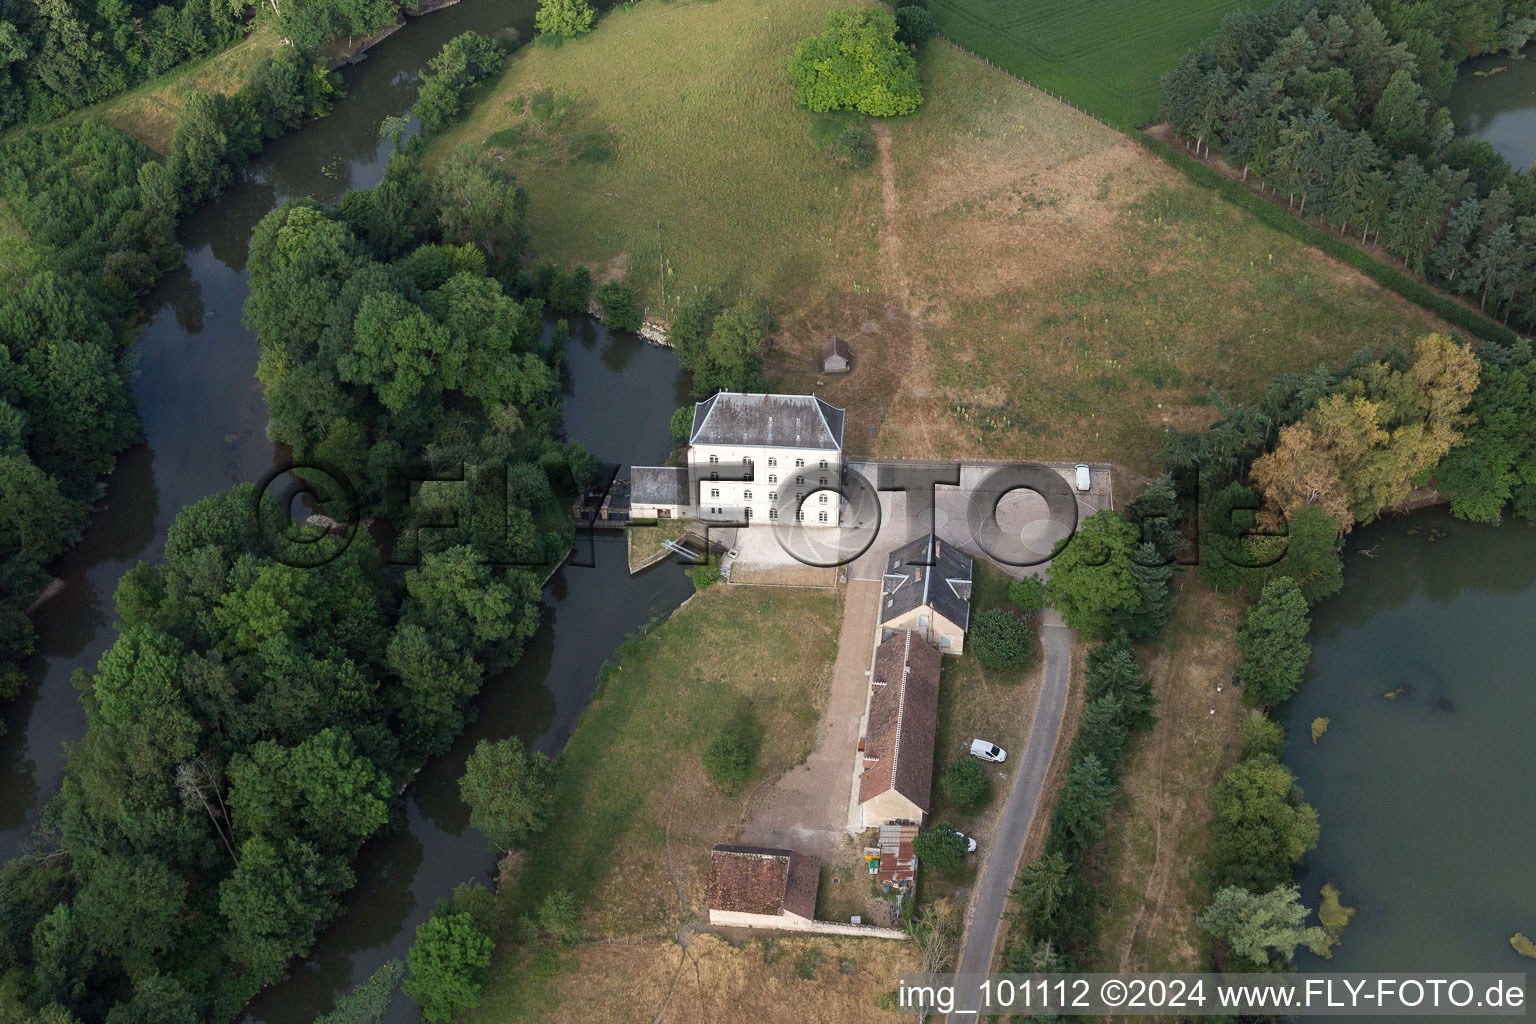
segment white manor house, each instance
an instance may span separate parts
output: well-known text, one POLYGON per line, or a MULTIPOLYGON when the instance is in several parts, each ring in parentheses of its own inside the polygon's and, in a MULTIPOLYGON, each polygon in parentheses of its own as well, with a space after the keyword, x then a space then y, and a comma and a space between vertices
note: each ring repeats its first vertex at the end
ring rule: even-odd
POLYGON ((672 467, 631 467, 631 514, 633 518, 689 518, 732 523, 765 523, 793 518, 807 526, 837 526, 843 513, 839 487, 842 464, 844 411, 814 396, 721 392, 695 405, 684 466, 672 467))

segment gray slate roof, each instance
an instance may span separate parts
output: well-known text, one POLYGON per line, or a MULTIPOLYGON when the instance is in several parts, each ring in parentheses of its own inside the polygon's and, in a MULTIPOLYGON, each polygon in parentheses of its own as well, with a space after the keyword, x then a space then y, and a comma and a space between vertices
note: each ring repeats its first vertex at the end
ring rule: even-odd
POLYGON ((842 451, 844 411, 812 396, 720 392, 695 406, 689 443, 816 449, 842 451))
POLYGON ((889 555, 883 581, 883 596, 893 598, 890 607, 882 606, 881 621, 888 621, 921 606, 927 606, 964 630, 968 628, 973 568, 972 559, 954 546, 930 533, 896 549, 889 555))
POLYGON ((688 467, 631 467, 631 503, 686 506, 692 503, 688 467))

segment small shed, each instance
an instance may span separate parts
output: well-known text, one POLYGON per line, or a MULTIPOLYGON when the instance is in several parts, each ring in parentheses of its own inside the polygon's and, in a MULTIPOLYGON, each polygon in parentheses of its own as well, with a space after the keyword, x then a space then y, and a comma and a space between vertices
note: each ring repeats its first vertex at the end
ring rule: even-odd
POLYGON ((805 929, 813 922, 821 864, 817 858, 780 849, 721 844, 713 847, 709 893, 709 919, 711 924, 789 929, 805 929))
POLYGON ((822 371, 826 373, 839 373, 848 372, 851 368, 852 354, 850 346, 841 337, 833 336, 822 346, 821 355, 822 371))

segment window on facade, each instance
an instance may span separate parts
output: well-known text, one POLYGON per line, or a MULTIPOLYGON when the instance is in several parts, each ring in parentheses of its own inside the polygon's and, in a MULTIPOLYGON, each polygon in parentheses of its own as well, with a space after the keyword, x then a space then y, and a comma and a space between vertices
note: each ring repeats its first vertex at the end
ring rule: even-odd
POLYGON ((777 520, 778 516, 778 508, 769 508, 769 520, 777 520))
POLYGON ((819 513, 819 521, 824 523, 828 521, 828 513, 824 511, 819 513))
POLYGON ((804 494, 800 492, 796 492, 796 500, 797 504, 803 501, 804 494))
POLYGON ((819 494, 819 502, 825 505, 828 501, 828 497, 826 493, 819 494))
POLYGON ((715 481, 719 480, 719 476, 718 472, 711 472, 710 477, 711 481, 715 481))
POLYGON ((776 492, 770 491, 768 495, 768 501, 776 501, 777 497, 776 492))
POLYGON ((719 459, 718 455, 713 454, 709 456, 709 463, 718 463, 719 459))
POLYGON ((804 476, 797 476, 796 481, 799 484, 803 484, 805 479, 804 476))
POLYGON ((820 470, 824 470, 828 469, 828 462, 825 460, 821 460, 819 466, 820 470))
POLYGON ((752 492, 749 490, 744 492, 744 500, 752 500, 753 496, 752 492))
POLYGON ((820 484, 823 486, 827 485, 828 481, 827 477, 820 477, 820 484))
POLYGON ((710 496, 713 498, 717 498, 721 495, 719 489, 715 488, 710 490, 710 496))
POLYGON ((753 514, 753 509, 749 506, 745 508, 744 513, 746 519, 752 518, 753 514))
POLYGON ((805 462, 803 458, 797 458, 795 464, 797 468, 804 466, 805 462))
POLYGON ((768 483, 772 484, 777 482, 778 479, 776 474, 768 474, 768 483))
POLYGON ((801 509, 796 509, 796 521, 804 521, 804 511, 801 509))
POLYGON ((947 648, 951 646, 951 638, 948 636, 940 636, 939 646, 943 648, 947 648))
POLYGON ((768 462, 769 467, 776 467, 777 463, 776 457, 769 457, 768 462))

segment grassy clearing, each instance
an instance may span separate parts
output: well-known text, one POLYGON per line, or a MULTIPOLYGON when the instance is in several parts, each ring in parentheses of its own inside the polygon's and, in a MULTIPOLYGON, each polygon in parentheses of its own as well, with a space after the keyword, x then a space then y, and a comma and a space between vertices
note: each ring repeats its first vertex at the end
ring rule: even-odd
MULTIPOLYGON (((983 845, 989 842, 1013 781, 1013 769, 1027 742, 1042 683, 1043 656, 1037 643, 1035 658, 1027 665, 1014 669, 993 671, 984 669, 969 651, 958 657, 946 656, 942 661, 934 764, 933 802, 927 821, 945 820, 983 845), (948 764, 968 757, 971 738, 985 738, 1007 749, 1012 764, 985 766, 994 783, 991 803, 975 810, 958 808, 946 799, 938 782, 948 764)), ((1006 595, 1011 578, 988 562, 976 560, 972 615, 991 608, 1013 608, 1006 595)), ((941 874, 921 866, 918 892, 921 903, 954 895, 959 888, 973 884, 981 848, 960 873, 941 874)))
POLYGON ((506 160, 529 191, 536 256, 569 265, 580 260, 600 272, 620 257, 653 310, 669 308, 698 289, 721 288, 778 297, 852 287, 872 251, 877 198, 870 171, 849 174, 827 159, 828 125, 794 104, 784 65, 797 41, 817 30, 832 0, 731 0, 706 4, 644 2, 615 6, 590 35, 558 47, 525 47, 466 119, 433 142, 434 155, 466 143, 491 149, 506 160))
POLYGON ((898 1022, 905 1019, 881 1007, 881 997, 894 991, 899 972, 920 970, 912 945, 880 940, 777 936, 757 938, 736 945, 713 935, 693 936, 685 949, 673 942, 586 945, 563 957, 547 956, 515 966, 518 984, 489 994, 479 1010, 463 1016, 466 1024, 538 1021, 547 1024, 619 1024, 663 1020, 671 1024, 716 1024, 728 1021, 752 1021, 756 1024, 802 1024, 806 1021, 898 1022))
POLYGON ((635 525, 627 528, 629 566, 631 573, 667 555, 668 550, 665 546, 665 541, 678 542, 687 529, 688 520, 684 519, 657 520, 653 525, 635 525))
POLYGON ((1100 458, 1149 473, 1165 427, 1197 428, 1214 418, 1211 389, 1232 400, 1254 399, 1276 373, 1345 358, 1363 346, 1402 343, 1444 324, 1366 277, 1222 200, 1125 137, 943 43, 930 44, 920 57, 927 101, 915 115, 882 123, 885 158, 866 171, 842 171, 823 156, 836 124, 794 107, 784 71, 786 56, 839 0, 728 0, 694 5, 643 0, 607 14, 592 34, 558 48, 530 47, 519 53, 467 120, 433 144, 435 155, 460 142, 490 147, 530 190, 536 257, 585 263, 601 276, 624 266, 656 313, 700 287, 736 287, 768 297, 780 324, 766 355, 769 375, 779 389, 815 392, 850 411, 846 438, 850 454, 1071 461, 1100 458), (814 353, 832 332, 848 339, 856 354, 853 373, 819 383, 814 353), (595 133, 602 159, 579 155, 595 133))
POLYGON ((1265 6, 1263 0, 971 0, 935 0, 930 6, 941 33, 957 44, 1121 127, 1145 123, 1157 116, 1162 99, 1159 77, 1174 67, 1186 50, 1214 32, 1228 11, 1265 6))
POLYGON ((1147 667, 1153 682, 1159 720, 1152 732, 1138 736, 1126 769, 1121 800, 1112 813, 1109 831, 1096 852, 1101 908, 1098 921, 1100 964, 1096 969, 1108 971, 1195 971, 1209 969, 1205 953, 1210 943, 1193 920, 1211 896, 1202 878, 1207 861, 1212 789, 1222 773, 1238 757, 1237 729, 1246 713, 1239 692, 1228 685, 1237 657, 1232 640, 1239 607, 1235 599, 1221 598, 1193 576, 1186 576, 1167 640, 1147 667))
POLYGON ((18 284, 29 274, 40 266, 43 258, 43 251, 34 244, 24 228, 15 219, 5 203, 0 202, 0 282, 5 282, 0 287, 12 287, 18 284))
POLYGON ((135 137, 163 155, 169 152, 180 109, 190 91, 215 92, 231 95, 248 82, 258 66, 270 57, 281 45, 275 33, 263 27, 224 51, 186 64, 99 104, 75 113, 72 117, 96 116, 135 137))
POLYGON ((838 592, 715 586, 705 590, 676 615, 622 649, 558 763, 554 816, 510 896, 516 910, 535 904, 551 889, 572 889, 588 908, 588 925, 596 935, 630 935, 662 932, 702 910, 710 845, 731 840, 755 787, 769 785, 808 753, 826 694, 842 610, 838 592), (759 743, 755 781, 737 794, 725 795, 710 784, 701 765, 701 752, 714 738, 748 720, 759 743))
POLYGON ((897 316, 856 305, 792 324, 779 346, 808 358, 824 324, 853 341, 856 369, 817 392, 850 410, 850 445, 869 444, 877 454, 919 457, 976 456, 1064 461, 1095 456, 1149 473, 1164 427, 1201 427, 1214 417, 1211 389, 1232 400, 1254 399, 1278 372, 1344 358, 1366 344, 1404 343, 1441 324, 1429 314, 1196 186, 1138 145, 951 48, 939 46, 924 55, 928 101, 916 115, 890 125, 890 280, 908 300, 897 316))

